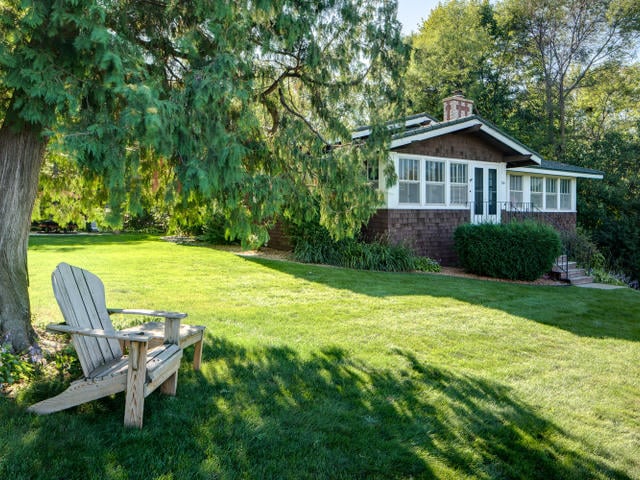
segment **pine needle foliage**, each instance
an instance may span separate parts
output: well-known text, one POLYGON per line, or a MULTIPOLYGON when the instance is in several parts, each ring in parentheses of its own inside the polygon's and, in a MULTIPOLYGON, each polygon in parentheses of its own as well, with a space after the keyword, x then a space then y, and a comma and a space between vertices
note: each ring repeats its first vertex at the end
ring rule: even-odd
POLYGON ((274 215, 285 208, 285 199, 296 199, 295 210, 305 211, 313 202, 320 206, 321 221, 337 238, 352 235, 374 209, 378 196, 368 189, 363 159, 382 160, 387 131, 377 127, 367 145, 353 145, 349 131, 362 121, 376 125, 397 115, 402 65, 407 53, 400 36, 395 1, 322 0, 308 3, 291 0, 226 2, 218 0, 155 2, 152 9, 146 2, 47 0, 38 2, 11 0, 2 3, 0 18, 3 40, 0 44, 0 114, 6 122, 37 124, 49 139, 59 139, 59 147, 105 183, 111 220, 117 224, 125 211, 140 212, 145 178, 169 174, 163 200, 171 207, 188 209, 194 201, 225 211, 233 236, 244 239, 256 235, 266 239, 266 228, 274 215))

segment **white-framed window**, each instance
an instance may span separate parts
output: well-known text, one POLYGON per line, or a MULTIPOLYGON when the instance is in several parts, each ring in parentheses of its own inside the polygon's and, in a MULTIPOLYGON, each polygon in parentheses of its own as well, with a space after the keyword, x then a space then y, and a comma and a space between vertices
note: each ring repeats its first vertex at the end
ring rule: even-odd
POLYGON ((524 200, 523 177, 518 175, 509 175, 509 199, 511 206, 517 208, 523 205, 524 200))
POLYGON ((437 161, 427 160, 425 163, 425 204, 445 204, 445 172, 444 168, 445 164, 443 161, 437 161))
POLYGON ((560 210, 571 210, 572 206, 572 199, 571 180, 567 179, 560 179, 560 210))
POLYGON ((551 210, 558 210, 558 182, 556 178, 546 178, 545 185, 546 186, 545 201, 546 209, 551 210))
POLYGON ((399 161, 398 175, 399 187, 399 203, 405 203, 420 204, 420 161, 416 159, 406 158, 400 158, 399 161))
POLYGON ((544 186, 542 177, 530 177, 530 198, 531 202, 534 207, 539 209, 543 209, 543 190, 544 186))
POLYGON ((450 165, 450 203, 453 205, 466 205, 468 201, 468 169, 467 164, 461 163, 452 163, 450 165))

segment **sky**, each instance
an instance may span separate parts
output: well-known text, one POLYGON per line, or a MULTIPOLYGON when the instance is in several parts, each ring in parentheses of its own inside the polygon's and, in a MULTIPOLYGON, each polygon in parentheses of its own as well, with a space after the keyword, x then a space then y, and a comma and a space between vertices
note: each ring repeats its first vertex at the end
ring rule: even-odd
POLYGON ((418 31, 420 24, 428 17, 431 10, 432 9, 437 6, 440 0, 398 0, 398 19, 403 25, 403 33, 408 34, 418 31))

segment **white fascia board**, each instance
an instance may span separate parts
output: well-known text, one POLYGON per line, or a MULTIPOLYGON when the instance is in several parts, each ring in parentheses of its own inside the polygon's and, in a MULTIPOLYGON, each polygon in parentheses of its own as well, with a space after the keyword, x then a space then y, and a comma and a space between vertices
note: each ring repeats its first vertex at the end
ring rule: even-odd
POLYGON ((483 123, 481 123, 481 130, 488 134, 497 140, 523 155, 531 155, 531 159, 539 165, 542 163, 542 159, 538 155, 531 151, 527 149, 519 143, 515 142, 498 131, 483 123))
POLYGON ((390 148, 392 149, 407 145, 411 143, 441 136, 446 134, 451 133, 477 125, 483 125, 478 121, 474 119, 465 122, 426 131, 421 133, 392 140, 390 148))
POLYGON ((535 168, 520 167, 508 169, 508 172, 512 172, 525 173, 535 175, 540 175, 561 177, 582 178, 603 180, 603 174, 592 174, 576 172, 547 169, 535 168))

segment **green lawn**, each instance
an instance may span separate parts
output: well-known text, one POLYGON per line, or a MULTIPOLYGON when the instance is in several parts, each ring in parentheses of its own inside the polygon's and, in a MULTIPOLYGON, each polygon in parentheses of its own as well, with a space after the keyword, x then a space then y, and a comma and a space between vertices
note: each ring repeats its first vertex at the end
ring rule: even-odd
POLYGON ((219 249, 171 244, 153 237, 122 235, 118 236, 45 236, 31 238, 30 259, 32 307, 37 325, 61 320, 50 286, 50 273, 61 260, 86 268, 103 278, 109 307, 158 308, 189 312, 189 322, 208 326, 202 371, 191 371, 189 350, 180 372, 177 398, 164 397, 156 391, 145 402, 145 427, 140 431, 123 428, 124 396, 120 395, 42 418, 25 412, 27 402, 43 399, 51 385, 35 385, 16 400, 0 399, 0 479, 105 479, 422 478, 575 478, 640 478, 640 293, 629 290, 600 291, 570 287, 542 287, 470 280, 437 275, 373 273, 237 256, 219 249))

